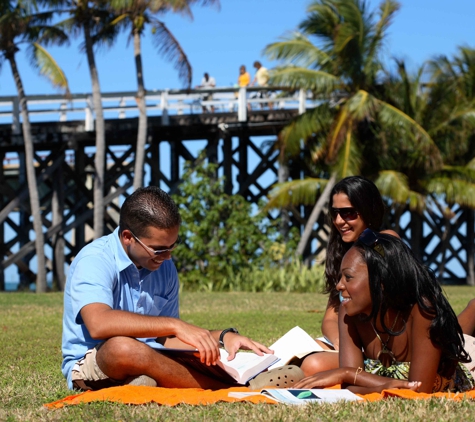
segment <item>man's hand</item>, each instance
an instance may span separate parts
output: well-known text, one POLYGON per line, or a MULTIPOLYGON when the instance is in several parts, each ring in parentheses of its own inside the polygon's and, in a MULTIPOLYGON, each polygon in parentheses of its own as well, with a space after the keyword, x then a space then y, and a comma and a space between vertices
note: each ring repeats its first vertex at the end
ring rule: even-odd
POLYGON ((229 354, 228 361, 234 359, 236 352, 241 349, 246 350, 252 350, 261 357, 264 353, 271 354, 275 353, 262 344, 259 343, 241 335, 229 332, 224 335, 223 342, 225 344, 225 348, 229 354))
POLYGON ((217 360, 220 358, 219 347, 218 343, 209 330, 204 329, 185 322, 181 320, 177 320, 178 326, 175 335, 181 341, 194 347, 199 350, 201 362, 207 365, 215 365, 217 360))

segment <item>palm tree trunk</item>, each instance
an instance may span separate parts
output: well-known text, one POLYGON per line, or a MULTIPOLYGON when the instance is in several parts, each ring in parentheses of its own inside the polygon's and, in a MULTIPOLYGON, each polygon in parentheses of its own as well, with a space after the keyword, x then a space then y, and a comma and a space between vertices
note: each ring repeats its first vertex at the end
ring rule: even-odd
MULTIPOLYGON (((280 219, 280 233, 285 242, 288 240, 289 230, 290 224, 290 220, 289 209, 282 207, 280 210, 281 214, 280 219)), ((288 182, 289 173, 289 169, 287 163, 283 161, 279 161, 278 176, 278 183, 288 182)))
POLYGON ((475 285, 475 259, 474 230, 474 222, 475 212, 471 209, 466 209, 467 221, 467 245, 466 249, 467 257, 467 284, 473 286, 475 285))
POLYGON ((27 178, 31 212, 33 219, 33 226, 35 234, 35 243, 37 262, 36 293, 46 292, 47 285, 46 282, 46 265, 44 249, 44 239, 43 228, 38 188, 34 164, 34 150, 26 99, 20 75, 15 61, 14 52, 7 57, 10 63, 18 94, 21 111, 22 120, 22 128, 24 141, 27 178))
POLYGON ((105 129, 99 79, 95 61, 90 31, 89 21, 87 19, 84 23, 85 46, 91 78, 93 102, 95 115, 95 125, 96 141, 94 191, 94 238, 102 237, 104 228, 104 188, 105 166, 105 129))
POLYGON ((410 245, 413 252, 415 256, 418 260, 422 262, 423 255, 422 244, 422 236, 423 216, 416 211, 411 211, 411 219, 410 223, 411 233, 410 245))
POLYGON ((147 133, 147 117, 145 97, 145 91, 143 79, 143 71, 141 55, 141 42, 139 30, 134 30, 134 55, 136 67, 137 80, 138 90, 136 99, 139 111, 138 133, 137 138, 135 158, 134 179, 133 185, 135 190, 139 188, 143 185, 143 179, 145 156, 145 149, 147 133))
MULTIPOLYGON (((59 291, 64 291, 65 281, 66 280, 64 268, 65 260, 65 243, 63 229, 52 237, 53 251, 53 288, 59 291)), ((55 226, 59 224, 63 225, 64 203, 64 176, 62 166, 60 166, 57 171, 53 183, 52 212, 52 225, 55 226)), ((63 162, 65 157, 65 156, 63 152, 62 156, 63 162)))
POLYGON ((303 233, 297 248, 296 252, 298 256, 302 256, 306 246, 308 242, 315 223, 318 219, 323 209, 324 205, 328 202, 330 195, 332 189, 336 182, 336 173, 333 173, 324 190, 322 194, 319 198, 315 205, 307 222, 303 233))

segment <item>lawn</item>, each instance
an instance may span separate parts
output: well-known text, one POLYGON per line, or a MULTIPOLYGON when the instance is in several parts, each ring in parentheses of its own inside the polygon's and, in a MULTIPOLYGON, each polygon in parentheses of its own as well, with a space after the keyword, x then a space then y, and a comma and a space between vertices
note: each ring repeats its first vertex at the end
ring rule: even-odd
MULTIPOLYGON (((0 421, 81 421, 85 420, 130 421, 168 420, 173 421, 233 420, 326 421, 402 421, 431 420, 449 421, 474 420, 475 403, 470 401, 454 402, 444 400, 408 401, 393 399, 375 403, 352 403, 332 405, 313 405, 302 408, 287 407, 283 405, 257 405, 241 403, 221 403, 211 406, 194 406, 182 405, 172 408, 155 405, 130 406, 107 403, 99 403, 69 407, 50 411, 43 409, 43 404, 71 395, 60 372, 61 356, 61 334, 62 294, 54 293, 39 295, 28 293, 1 293, 0 298, 0 342, 2 349, 0 356, 0 421)), ((181 312, 183 320, 209 328, 237 327, 241 332, 267 344, 273 342, 292 327, 298 325, 314 336, 320 335, 320 326, 326 302, 325 296, 314 294, 257 293, 187 293, 182 293, 181 312)), ((460 312, 469 299, 475 296, 475 288, 449 286, 445 290, 456 312, 460 312)))

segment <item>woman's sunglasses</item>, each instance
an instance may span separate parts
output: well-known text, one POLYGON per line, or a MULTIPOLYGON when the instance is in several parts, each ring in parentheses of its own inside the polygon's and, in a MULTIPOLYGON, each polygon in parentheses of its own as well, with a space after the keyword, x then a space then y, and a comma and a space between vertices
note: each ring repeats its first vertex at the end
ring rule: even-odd
POLYGON ((367 246, 372 248, 377 252, 383 257, 385 256, 384 250, 383 246, 379 243, 379 238, 380 240, 378 233, 369 228, 366 228, 361 234, 358 239, 357 241, 362 243, 367 246))
POLYGON ((341 208, 336 208, 332 207, 331 209, 330 207, 330 214, 333 220, 337 219, 337 215, 341 215, 339 216, 345 221, 357 220, 359 214, 358 213, 355 208, 351 207, 341 208))

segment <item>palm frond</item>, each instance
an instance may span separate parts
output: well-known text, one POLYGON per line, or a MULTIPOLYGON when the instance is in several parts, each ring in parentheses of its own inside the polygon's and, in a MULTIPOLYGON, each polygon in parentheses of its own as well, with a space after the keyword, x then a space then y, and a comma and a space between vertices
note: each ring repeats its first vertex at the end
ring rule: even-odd
POLYGON ((395 130, 403 136, 409 137, 412 134, 414 134, 412 140, 418 148, 424 155, 424 160, 426 168, 431 169, 439 169, 442 164, 442 158, 439 150, 431 137, 421 125, 405 113, 396 107, 381 100, 375 99, 379 107, 378 112, 379 120, 382 124, 382 125, 390 130, 395 130))
POLYGON ((391 24, 395 14, 399 10, 400 6, 398 2, 393 0, 387 0, 380 4, 380 19, 375 26, 373 35, 369 44, 365 66, 365 73, 370 73, 374 61, 378 59, 376 56, 384 39, 385 33, 391 24))
POLYGON ((315 178, 308 178, 301 180, 294 180, 282 183, 276 184, 269 194, 269 200, 265 205, 264 210, 267 211, 276 208, 284 208, 293 205, 293 206, 306 205, 314 205, 319 195, 324 189, 328 181, 327 179, 315 178))
POLYGON ((343 142, 347 131, 351 130, 351 125, 352 123, 350 114, 345 104, 340 110, 334 121, 332 128, 329 134, 328 150, 328 154, 327 161, 332 162, 335 158, 338 152, 340 147, 343 142))
POLYGON ((282 60, 284 63, 288 62, 300 67, 315 67, 319 65, 325 64, 331 59, 328 54, 316 46, 302 33, 297 32, 281 41, 267 45, 265 48, 263 53, 271 60, 282 60))
POLYGON ((467 123, 470 127, 475 129, 475 102, 470 104, 462 104, 461 107, 457 107, 449 112, 445 120, 441 121, 436 127, 431 128, 430 133, 436 133, 449 126, 455 122, 463 122, 467 123))
POLYGON ((38 34, 32 39, 33 41, 46 46, 55 45, 61 46, 69 44, 69 38, 67 34, 63 30, 61 27, 53 26, 38 26, 38 34))
POLYGON ((348 130, 345 136, 345 140, 340 150, 338 155, 338 159, 335 165, 339 179, 349 176, 355 175, 359 175, 360 173, 362 159, 361 154, 358 147, 357 140, 352 130, 348 130))
POLYGON ((277 86, 281 86, 310 90, 317 93, 323 93, 327 94, 335 90, 341 83, 339 78, 326 72, 317 70, 291 66, 287 66, 285 67, 277 67, 270 72, 270 79, 269 84, 277 86))
POLYGON ((386 170, 380 172, 375 183, 381 193, 382 196, 389 198, 395 204, 404 205, 408 203, 411 210, 413 210, 422 213, 426 206, 425 196, 410 189, 407 176, 405 174, 392 170, 386 170))
POLYGON ((475 209, 475 181, 469 181, 446 175, 442 175, 433 177, 429 180, 426 187, 428 191, 436 195, 443 196, 446 203, 450 205, 455 204, 475 209))
POLYGON ((159 53, 174 64, 174 68, 178 70, 179 78, 183 81, 187 88, 191 88, 192 78, 192 67, 184 51, 179 43, 163 22, 155 19, 153 22, 152 35, 153 33, 153 42, 159 53))
POLYGON ((326 132, 328 129, 331 122, 329 114, 329 110, 327 105, 323 104, 322 105, 309 110, 293 119, 279 134, 278 147, 282 153, 291 156, 295 156, 300 153, 301 141, 305 142, 316 133, 326 132))
POLYGON ((346 107, 353 120, 360 121, 367 119, 370 120, 374 119, 377 106, 377 102, 375 97, 371 95, 365 90, 359 90, 356 94, 349 98, 346 103, 346 107))
POLYGON ((36 67, 38 67, 41 74, 47 77, 54 86, 63 90, 68 97, 70 94, 67 79, 64 73, 57 63, 53 58, 42 46, 37 43, 33 43, 33 49, 35 60, 33 63, 36 67))

